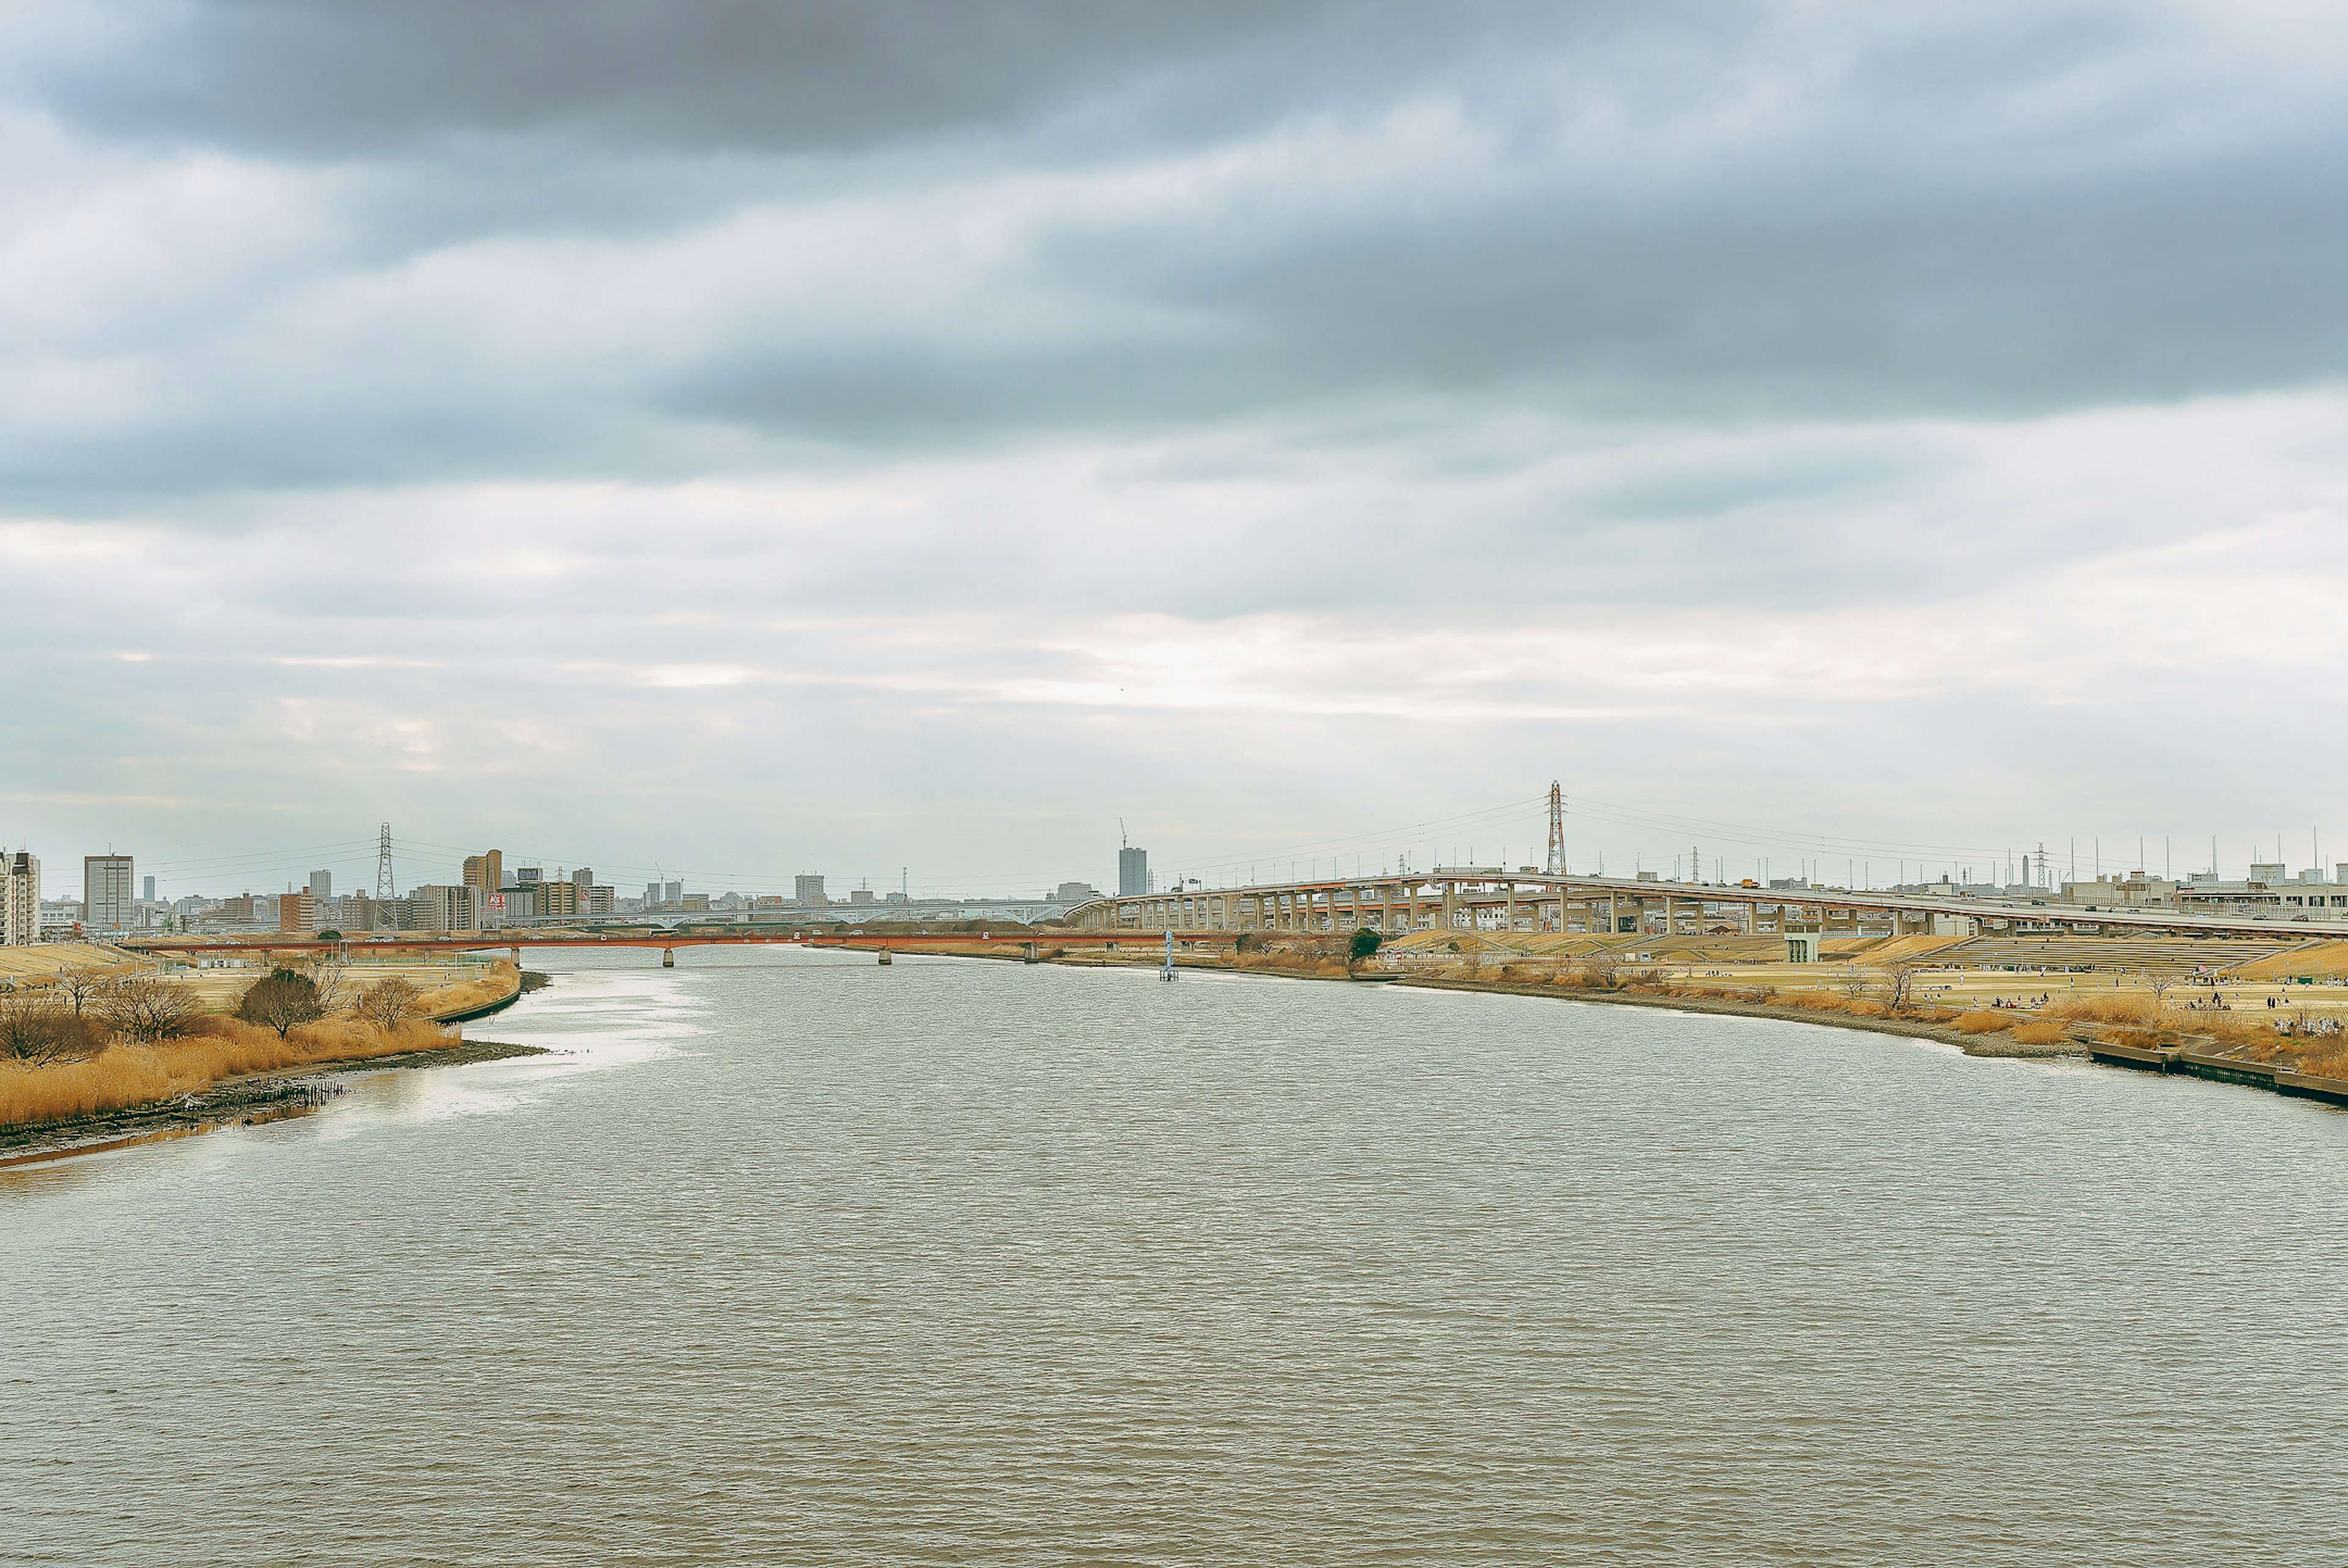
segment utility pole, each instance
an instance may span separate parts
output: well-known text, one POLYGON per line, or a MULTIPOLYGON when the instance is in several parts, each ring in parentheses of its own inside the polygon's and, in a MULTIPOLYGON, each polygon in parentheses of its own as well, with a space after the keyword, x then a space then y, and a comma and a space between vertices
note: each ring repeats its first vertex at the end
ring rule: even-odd
POLYGON ((1549 835, 1546 871, 1549 876, 1564 876, 1566 869, 1563 822, 1564 802, 1560 783, 1553 780, 1548 799, 1549 835))
POLYGON ((1696 845, 1692 845, 1689 861, 1689 882, 1701 884, 1702 880, 1700 856, 1696 845))

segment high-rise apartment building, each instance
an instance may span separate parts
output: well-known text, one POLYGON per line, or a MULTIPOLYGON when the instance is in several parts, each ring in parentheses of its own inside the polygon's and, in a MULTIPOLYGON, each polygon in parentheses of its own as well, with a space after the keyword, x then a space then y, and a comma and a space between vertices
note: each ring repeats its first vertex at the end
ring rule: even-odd
POLYGON ((132 856, 111 855, 85 856, 84 924, 94 930, 126 930, 135 924, 134 872, 132 856))
POLYGON ((1147 853, 1144 849, 1128 846, 1120 849, 1118 859, 1118 885, 1120 897, 1145 895, 1149 891, 1147 853))
POLYGON ((461 878, 463 884, 483 893, 497 892, 504 886, 502 851, 493 849, 464 858, 461 878))
POLYGON ((0 945, 27 946, 38 942, 40 931, 40 876, 38 858, 26 852, 20 851, 0 856, 0 945))
POLYGON ((582 867, 573 872, 571 879, 575 887, 582 891, 593 886, 594 878, 591 868, 582 867))
POLYGON ((307 934, 318 930, 317 906, 313 894, 307 889, 283 893, 278 899, 278 929, 281 934, 307 934))
POLYGON ((820 907, 829 903, 825 889, 825 877, 820 875, 799 875, 795 877, 795 902, 803 907, 820 907))
POLYGON ((151 903, 156 902, 157 887, 157 880, 154 876, 149 875, 143 877, 142 901, 151 903))
POLYGON ((469 885, 427 885, 412 889, 406 902, 407 917, 401 922, 402 928, 458 931, 478 929, 484 902, 474 887, 469 885))
POLYGON ((647 909, 657 907, 664 900, 663 884, 656 882, 647 884, 644 897, 644 903, 647 909))
POLYGON ((332 875, 331 870, 313 870, 308 876, 307 890, 318 910, 323 912, 332 896, 332 875))

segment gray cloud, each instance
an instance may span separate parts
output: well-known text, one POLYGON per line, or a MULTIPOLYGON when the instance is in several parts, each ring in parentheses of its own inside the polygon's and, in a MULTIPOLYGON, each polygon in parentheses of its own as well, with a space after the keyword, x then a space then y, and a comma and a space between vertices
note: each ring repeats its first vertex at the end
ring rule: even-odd
POLYGON ((627 141, 829 151, 977 125, 1020 123, 1045 108, 1291 26, 1325 8, 1314 0, 1209 0, 1170 7, 1120 0, 1048 5, 998 0, 666 0, 654 6, 625 0, 428 0, 391 9, 355 0, 223 0, 197 6, 150 51, 86 63, 53 84, 51 100, 78 119, 149 135, 190 136, 304 156, 353 156, 400 144, 552 130, 627 141))
POLYGON ((45 505, 77 510, 137 493, 581 473, 645 478, 799 461, 826 446, 901 452, 1210 426, 1273 414, 1461 397, 1570 416, 1733 425, 1756 419, 2001 415, 2323 383, 2348 371, 2348 310, 2334 282, 2348 254, 2348 111, 2327 58, 2284 62, 2218 14, 2089 5, 1925 10, 1472 5, 1442 15, 1391 5, 552 5, 205 4, 36 85, 77 132, 129 147, 230 148, 256 179, 290 162, 286 250, 258 222, 245 285, 231 269, 201 295, 99 317, 136 331, 43 332, 44 374, 137 388, 88 415, 0 427, 0 481, 45 505))

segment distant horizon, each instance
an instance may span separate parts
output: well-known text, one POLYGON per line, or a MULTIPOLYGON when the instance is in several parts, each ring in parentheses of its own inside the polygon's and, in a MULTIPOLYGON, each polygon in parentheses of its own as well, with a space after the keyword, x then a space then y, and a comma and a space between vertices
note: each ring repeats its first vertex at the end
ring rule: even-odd
MULTIPOLYGON (((1765 884, 1785 876, 1847 887, 1887 887, 1950 879, 1972 886, 2020 885, 2020 866, 1956 858, 1754 856, 1747 866, 1722 866, 1709 854, 1697 876, 1688 876, 1684 854, 1654 866, 1634 850, 1628 863, 1605 869, 1601 852, 1578 864, 1569 856, 1569 869, 1591 876, 1634 876, 1644 871, 1680 880, 1736 882, 1748 876, 1765 884), (1859 867, 1859 874, 1848 879, 1836 875, 1838 867, 1859 867)), ((524 867, 539 869, 546 880, 566 879, 584 867, 620 898, 637 898, 654 882, 678 881, 688 895, 758 897, 780 894, 800 876, 822 876, 834 901, 859 888, 891 897, 901 890, 898 883, 806 868, 783 875, 706 875, 680 868, 645 868, 591 860, 575 865, 552 858, 530 859, 505 852, 505 886, 524 867)), ((175 886, 132 853, 134 881, 156 876, 158 901, 168 903, 190 897, 273 896, 304 888, 314 870, 331 874, 336 897, 375 893, 376 867, 371 853, 366 861, 314 866, 273 886, 229 885, 235 874, 223 870, 203 886, 204 872, 189 873, 191 885, 175 886)), ((2145 866, 2131 855, 2110 858, 2091 837, 2074 865, 2068 843, 2048 846, 2047 872, 2054 883, 2126 876, 2134 872, 2180 882, 2213 869, 2205 858, 2178 866, 2174 841, 2145 866)), ((997 880, 986 885, 951 886, 908 876, 901 879, 912 899, 1048 900, 1064 882, 1086 882, 1107 895, 1117 891, 1114 865, 1107 875, 1067 874, 1034 886, 997 880)), ((1400 875, 1395 858, 1325 855, 1250 866, 1237 881, 1209 881, 1208 886, 1235 886, 1329 876, 1400 875)), ((2260 866, 2284 865, 2289 880, 2314 871, 2327 880, 2340 880, 2348 861, 2306 863, 2256 846, 2238 863, 2240 876, 2260 866)), ((412 876, 404 868, 419 857, 396 838, 394 869, 400 897, 413 886, 462 884, 462 856, 455 856, 439 875, 412 876)), ((45 900, 77 897, 84 855, 57 862, 35 850, 43 866, 45 900), (72 888, 57 880, 57 870, 70 866, 72 888)), ((1486 864, 1463 855, 1456 859, 1426 858, 1412 862, 1411 870, 1427 874, 1443 866, 1462 868, 1486 864)), ((1489 864, 1505 874, 1539 869, 1544 862, 1510 857, 1489 864)), ((1148 874, 1168 886, 1176 876, 1196 875, 1159 866, 1152 856, 1148 874)), ((118 849, 86 852, 90 855, 127 853, 118 849)), ((488 844, 469 854, 500 847, 488 844)), ((2214 870, 2226 876, 2223 861, 2214 870)))

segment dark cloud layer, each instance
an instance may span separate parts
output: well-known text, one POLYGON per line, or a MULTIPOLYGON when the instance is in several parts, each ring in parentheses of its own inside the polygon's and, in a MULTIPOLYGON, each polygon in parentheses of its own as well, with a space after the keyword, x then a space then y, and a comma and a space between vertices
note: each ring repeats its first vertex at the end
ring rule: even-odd
POLYGON ((0 478, 53 506, 128 493, 577 474, 641 479, 804 458, 810 446, 931 453, 1395 406, 1695 424, 2029 415, 2327 383, 2347 373, 2348 118, 2335 66, 2211 10, 2102 5, 1917 7, 1300 4, 1201 5, 457 3, 401 6, 232 0, 179 9, 34 82, 44 104, 93 145, 232 155, 320 185, 299 254, 266 257, 166 320, 142 302, 137 332, 44 337, 44 386, 103 384, 98 412, 0 431, 0 478))
POLYGON ((976 124, 1020 122, 1044 108, 1290 26, 1325 8, 1314 0, 1200 0, 1174 6, 1124 0, 1043 5, 1001 0, 424 0, 391 7, 353 0, 232 0, 198 8, 167 51, 88 66, 57 86, 57 99, 78 118, 159 134, 215 138, 304 155, 363 153, 392 143, 553 129, 616 139, 792 149, 836 149, 976 124))

